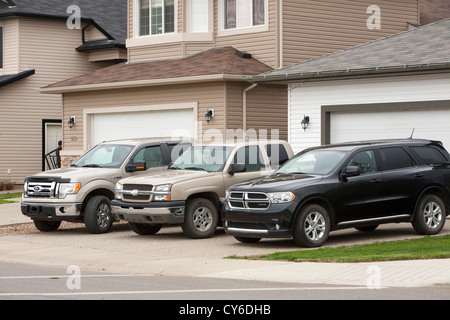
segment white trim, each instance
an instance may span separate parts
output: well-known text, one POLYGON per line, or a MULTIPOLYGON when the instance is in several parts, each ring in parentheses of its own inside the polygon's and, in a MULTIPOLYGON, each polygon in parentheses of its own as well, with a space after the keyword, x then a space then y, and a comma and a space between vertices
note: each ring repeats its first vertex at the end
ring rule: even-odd
POLYGON ((124 113, 143 112, 148 111, 169 110, 192 109, 194 117, 194 127, 193 129, 194 135, 193 139, 198 140, 199 131, 198 128, 198 102, 189 102, 187 103, 176 103, 155 105, 132 106, 97 108, 83 109, 83 149, 87 151, 90 147, 92 136, 91 127, 91 123, 92 115, 100 114, 115 113, 124 113))
POLYGON ((131 48, 135 47, 161 44, 183 42, 213 42, 213 35, 212 31, 207 33, 175 33, 155 35, 145 36, 140 37, 126 40, 126 44, 127 48, 131 48))

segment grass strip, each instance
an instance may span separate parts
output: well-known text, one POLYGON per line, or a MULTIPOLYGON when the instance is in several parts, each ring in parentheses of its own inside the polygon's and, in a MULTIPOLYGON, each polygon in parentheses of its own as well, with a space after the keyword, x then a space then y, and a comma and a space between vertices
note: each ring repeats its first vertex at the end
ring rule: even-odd
POLYGON ((11 201, 6 199, 15 199, 20 198, 22 197, 22 193, 13 193, 11 194, 0 194, 0 204, 16 203, 15 202, 17 201, 11 201))
POLYGON ((279 252, 261 256, 242 257, 234 256, 228 258, 252 259, 273 260, 282 260, 298 262, 338 262, 342 263, 365 262, 384 261, 407 260, 434 259, 439 259, 450 258, 450 234, 443 236, 426 236, 422 238, 408 240, 384 242, 347 247, 340 247, 334 248, 328 247, 306 250, 300 250, 285 252, 279 252))

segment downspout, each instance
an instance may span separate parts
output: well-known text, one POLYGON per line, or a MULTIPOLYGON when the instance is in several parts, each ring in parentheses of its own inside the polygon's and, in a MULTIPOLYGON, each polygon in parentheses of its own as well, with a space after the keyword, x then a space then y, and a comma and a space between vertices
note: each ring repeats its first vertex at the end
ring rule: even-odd
POLYGON ((254 84, 250 86, 243 90, 243 128, 244 134, 247 129, 247 92, 248 92, 253 89, 258 85, 256 84, 254 84))

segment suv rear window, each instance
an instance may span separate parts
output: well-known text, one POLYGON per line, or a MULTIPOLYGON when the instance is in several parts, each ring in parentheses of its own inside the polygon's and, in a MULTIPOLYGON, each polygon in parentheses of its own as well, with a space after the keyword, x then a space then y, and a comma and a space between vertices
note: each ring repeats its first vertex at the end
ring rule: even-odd
POLYGON ((393 147, 389 148, 380 148, 380 152, 382 163, 383 170, 392 170, 396 169, 412 167, 414 164, 411 158, 403 148, 399 147, 393 147))
POLYGON ((440 151, 433 147, 427 146, 422 146, 420 147, 411 147, 411 148, 427 165, 436 164, 440 164, 445 163, 448 161, 440 151))

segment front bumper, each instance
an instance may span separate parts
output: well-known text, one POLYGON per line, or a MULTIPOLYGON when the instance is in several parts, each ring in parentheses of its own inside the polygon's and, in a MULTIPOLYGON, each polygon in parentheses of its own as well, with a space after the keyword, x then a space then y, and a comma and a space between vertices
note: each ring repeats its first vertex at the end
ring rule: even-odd
POLYGON ((59 220, 63 221, 68 220, 72 220, 80 218, 82 207, 82 203, 54 203, 32 202, 21 202, 21 210, 22 214, 27 216, 34 220, 59 220))
POLYGON ((286 204, 273 204, 268 210, 231 209, 227 203, 223 215, 223 222, 226 233, 235 236, 253 238, 288 238, 292 237, 293 228, 292 224, 296 205, 295 203, 290 203, 286 204))
POLYGON ((132 223, 155 224, 180 224, 184 222, 185 201, 158 202, 146 203, 131 203, 118 200, 113 200, 111 203, 111 207, 112 213, 115 219, 125 220, 132 223))

